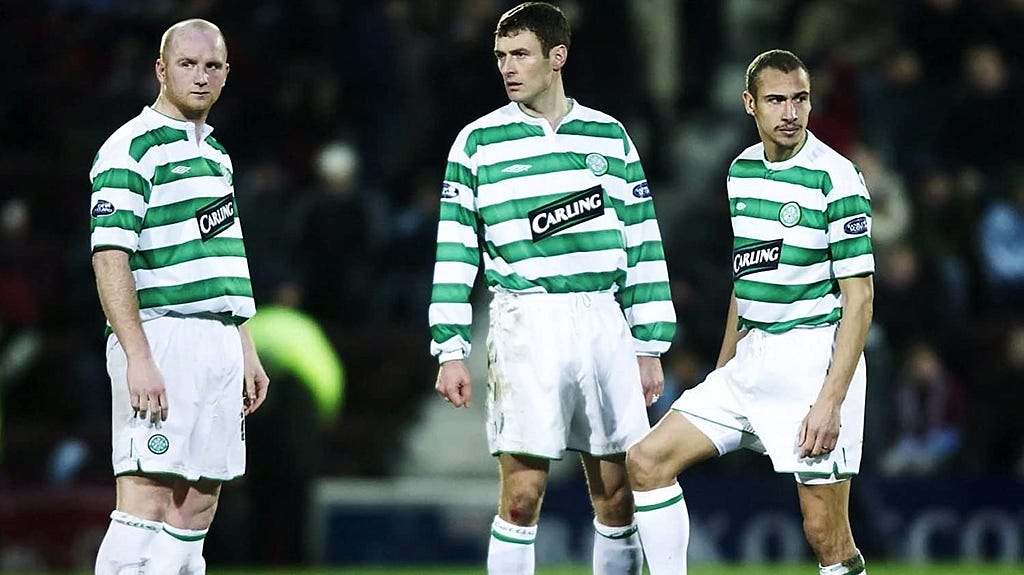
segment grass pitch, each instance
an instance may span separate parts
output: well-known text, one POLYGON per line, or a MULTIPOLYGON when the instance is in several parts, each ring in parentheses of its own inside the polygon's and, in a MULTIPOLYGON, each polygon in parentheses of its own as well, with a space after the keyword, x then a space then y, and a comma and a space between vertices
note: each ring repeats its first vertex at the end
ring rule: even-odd
MULTIPOLYGON (((483 565, 472 567, 459 566, 447 567, 398 567, 286 570, 212 570, 208 575, 427 575, 480 575, 486 571, 483 565)), ((973 564, 967 563, 910 565, 895 563, 868 562, 869 575, 1024 575, 1024 564, 973 564)), ((816 575, 818 571, 815 563, 795 564, 750 565, 746 564, 694 565, 689 570, 689 575, 816 575)), ((591 575, 590 566, 539 567, 536 575, 591 575)))

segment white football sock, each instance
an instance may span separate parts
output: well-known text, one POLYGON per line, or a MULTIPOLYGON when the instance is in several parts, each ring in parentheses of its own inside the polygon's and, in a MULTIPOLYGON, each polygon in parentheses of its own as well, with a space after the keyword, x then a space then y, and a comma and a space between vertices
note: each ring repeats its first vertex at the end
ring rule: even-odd
POLYGON ((190 530, 177 528, 165 523, 161 532, 153 541, 151 548, 151 558, 146 575, 179 575, 184 567, 189 575, 202 575, 205 571, 205 561, 201 558, 206 535, 208 530, 190 530))
POLYGON ((823 566, 819 565, 819 571, 820 575, 867 575, 864 559, 859 550, 856 550, 856 555, 848 560, 829 566, 823 566))
POLYGON ((679 483, 674 483, 670 486, 649 491, 633 491, 636 508, 635 519, 649 570, 651 575, 684 575, 687 571, 686 555, 689 537, 689 518, 688 511, 679 483))
POLYGON ((635 523, 620 527, 611 527, 601 524, 595 518, 594 523, 595 530, 593 554, 593 575, 641 575, 643 563, 643 555, 635 523))
POLYGON ((488 552, 487 567, 489 575, 533 575, 535 567, 534 543, 538 526, 524 527, 505 522, 500 516, 495 516, 492 526, 488 552))
POLYGON ((95 575, 117 575, 122 568, 136 567, 140 572, 150 556, 149 550, 151 543, 162 529, 162 523, 142 519, 120 511, 115 510, 110 514, 111 520, 98 552, 95 567, 95 575))

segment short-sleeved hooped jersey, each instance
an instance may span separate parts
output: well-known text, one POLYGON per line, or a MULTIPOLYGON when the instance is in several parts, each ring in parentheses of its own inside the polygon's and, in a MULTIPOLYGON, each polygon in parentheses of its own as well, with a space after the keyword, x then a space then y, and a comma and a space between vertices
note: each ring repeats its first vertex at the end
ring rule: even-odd
POLYGON ((808 131, 805 144, 794 157, 782 162, 770 162, 765 159, 763 144, 759 143, 743 151, 730 166, 727 183, 734 239, 732 261, 740 329, 756 328, 772 333, 781 333, 793 328, 832 324, 840 321, 842 309, 838 279, 873 274, 874 264, 871 243, 871 205, 863 176, 851 162, 819 140, 808 131))
POLYGON ((450 151, 443 185, 434 279, 429 318, 432 334, 432 353, 444 361, 469 355, 472 312, 470 294, 482 257, 486 283, 493 292, 538 293, 616 292, 640 354, 658 354, 667 350, 676 329, 661 238, 651 195, 637 151, 620 122, 608 115, 572 102, 572 107, 556 130, 545 119, 528 116, 513 102, 469 124, 459 134, 450 151))
POLYGON ((211 135, 213 128, 205 124, 197 144, 194 123, 172 119, 148 107, 112 134, 100 148, 91 170, 91 250, 114 249, 126 250, 137 290, 141 321, 172 313, 189 316, 209 316, 240 324, 255 313, 249 270, 234 196, 232 163, 225 149, 211 135))

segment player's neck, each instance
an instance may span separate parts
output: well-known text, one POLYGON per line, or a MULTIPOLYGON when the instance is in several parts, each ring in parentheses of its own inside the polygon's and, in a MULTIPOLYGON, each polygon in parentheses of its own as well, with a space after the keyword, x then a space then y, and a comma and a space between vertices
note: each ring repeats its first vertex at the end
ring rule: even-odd
POLYGON ((172 104, 161 95, 157 99, 151 107, 156 111, 174 120, 189 122, 195 126, 195 131, 197 138, 200 137, 207 115, 205 113, 198 117, 190 117, 177 107, 172 104))
POLYGON ((519 108, 528 115, 546 119, 554 130, 556 129, 572 107, 572 101, 566 98, 563 87, 559 84, 553 86, 531 102, 518 102, 519 108))

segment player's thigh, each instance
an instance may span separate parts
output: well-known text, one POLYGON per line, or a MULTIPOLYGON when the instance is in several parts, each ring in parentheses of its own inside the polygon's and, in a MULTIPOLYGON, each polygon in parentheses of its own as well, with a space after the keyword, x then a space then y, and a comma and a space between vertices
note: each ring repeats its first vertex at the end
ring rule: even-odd
POLYGON ((550 463, 548 459, 505 453, 498 455, 500 474, 500 491, 499 514, 506 520, 518 525, 533 525, 537 523, 549 473, 550 463))
POLYGON ((680 472, 701 461, 717 456, 719 452, 715 444, 682 413, 672 410, 667 413, 641 441, 631 447, 627 456, 630 479, 635 489, 646 490, 667 486, 672 483, 680 472))
POLYGON ((851 481, 846 480, 832 483, 811 485, 797 484, 798 495, 802 514, 804 518, 805 529, 816 530, 833 533, 849 531, 849 501, 851 481))
POLYGON ((172 506, 173 478, 164 476, 126 475, 116 477, 116 509, 135 517, 152 521, 164 521, 168 509, 172 506))

